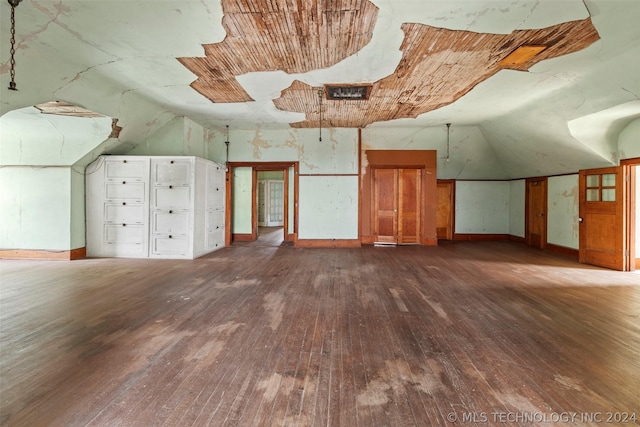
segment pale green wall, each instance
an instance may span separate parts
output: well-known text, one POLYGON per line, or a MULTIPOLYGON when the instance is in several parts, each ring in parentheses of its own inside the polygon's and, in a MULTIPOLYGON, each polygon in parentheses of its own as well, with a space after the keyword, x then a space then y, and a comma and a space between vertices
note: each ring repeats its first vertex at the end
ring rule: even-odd
POLYGON ((578 249, 579 245, 578 223, 579 199, 579 177, 576 173, 575 175, 548 177, 547 224, 547 242, 553 244, 570 248, 578 249))
POLYGON ((252 169, 248 167, 233 168, 232 185, 232 202, 233 206, 232 217, 232 233, 239 234, 251 234, 252 230, 252 225, 251 221, 252 217, 252 169))
POLYGON ((640 118, 633 121, 623 129, 618 138, 619 155, 621 159, 640 157, 640 118))
POLYGON ((208 158, 208 148, 209 142, 204 128, 187 118, 183 117, 175 117, 141 143, 137 145, 132 149, 122 154, 133 155, 193 156, 204 158, 208 158))
POLYGON ((358 194, 357 190, 358 176, 315 177, 306 176, 300 178, 299 211, 300 221, 298 239, 358 239, 358 194))
MULTIPOLYGON (((298 239, 358 239, 358 226, 357 222, 358 206, 357 150, 358 142, 357 129, 323 129, 322 141, 319 141, 319 133, 317 129, 288 129, 284 130, 264 130, 258 131, 230 130, 230 162, 249 161, 261 162, 278 161, 299 161, 301 175, 307 175, 300 177, 298 239), (325 176, 332 174, 353 174, 353 176, 325 176)), ((251 183, 250 168, 245 171, 237 167, 234 171, 233 198, 233 233, 251 233, 251 183)), ((293 233, 293 175, 290 176, 289 232, 293 233)))
POLYGON ((44 114, 32 106, 9 112, 0 118, 0 209, 2 213, 0 224, 0 249, 53 250, 65 251, 85 246, 84 219, 84 168, 72 166, 106 140, 111 132, 111 117, 84 118, 44 114))
POLYGON ((455 228, 456 233, 471 234, 508 234, 510 222, 509 204, 510 192, 510 182, 506 181, 457 181, 456 185, 455 228))
POLYGON ((71 232, 70 239, 71 244, 70 249, 82 248, 86 246, 85 235, 85 184, 84 169, 79 169, 71 167, 70 172, 70 186, 71 190, 70 211, 70 222, 71 226, 70 231, 71 232))
POLYGON ((509 191, 510 191, 509 198, 509 234, 514 236, 521 237, 525 237, 525 192, 526 184, 525 180, 516 180, 510 182, 509 191))
POLYGON ((319 139, 318 129, 295 129, 273 130, 230 130, 230 145, 229 149, 231 162, 248 161, 260 162, 279 161, 300 161, 300 174, 357 174, 357 129, 339 129, 323 129, 322 143, 319 139))
POLYGON ((2 217, 0 224, 0 249, 63 250, 75 249, 70 242, 72 217, 71 212, 71 167, 47 167, 14 166, 0 168, 0 210, 2 217))

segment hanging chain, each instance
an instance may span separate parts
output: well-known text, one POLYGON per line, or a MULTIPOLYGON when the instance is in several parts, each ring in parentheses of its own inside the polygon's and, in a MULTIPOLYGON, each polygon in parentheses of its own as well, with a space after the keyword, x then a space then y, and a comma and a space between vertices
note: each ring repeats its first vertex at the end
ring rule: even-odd
POLYGON ((319 101, 319 142, 322 142, 322 110, 323 104, 322 106, 323 96, 323 90, 319 89, 317 93, 318 93, 319 101))
POLYGON ((8 89, 12 90, 17 91, 15 80, 15 6, 11 3, 11 37, 10 42, 11 40, 10 57, 10 72, 11 80, 8 89))

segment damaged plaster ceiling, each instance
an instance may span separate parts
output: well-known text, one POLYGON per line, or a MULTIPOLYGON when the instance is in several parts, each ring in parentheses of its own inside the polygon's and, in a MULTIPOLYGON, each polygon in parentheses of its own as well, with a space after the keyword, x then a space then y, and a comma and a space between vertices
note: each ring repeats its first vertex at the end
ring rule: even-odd
MULTIPOLYGON (((108 0, 23 0, 16 10, 16 55, 18 92, 3 91, 0 101, 2 113, 51 101, 63 101, 118 119, 121 141, 140 142, 154 127, 176 116, 185 116, 207 128, 256 129, 317 128, 322 117, 322 127, 363 128, 369 132, 384 128, 417 128, 470 126, 503 164, 513 164, 506 176, 522 173, 521 165, 536 158, 541 162, 558 155, 568 159, 575 152, 584 167, 616 162, 611 133, 601 128, 618 129, 640 115, 640 58, 640 2, 624 0, 438 0, 249 1, 245 0, 200 1, 108 0), (330 84, 371 85, 370 98, 365 101, 319 99, 318 92, 330 84), (595 119, 601 126, 591 132, 580 118, 595 119), (610 110, 622 105, 617 116, 611 118, 610 110), (606 133, 607 141, 595 137, 606 133)), ((9 80, 7 1, 2 1, 0 77, 5 88, 9 80)), ((555 167, 554 173, 575 171, 576 165, 568 161, 555 167)))

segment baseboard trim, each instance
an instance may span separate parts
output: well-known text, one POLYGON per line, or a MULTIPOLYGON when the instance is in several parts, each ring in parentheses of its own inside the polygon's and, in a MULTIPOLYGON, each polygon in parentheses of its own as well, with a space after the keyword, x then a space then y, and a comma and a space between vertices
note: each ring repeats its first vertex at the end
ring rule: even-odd
POLYGON ((510 241, 510 235, 506 234, 463 234, 457 233, 453 235, 453 240, 460 241, 510 241))
POLYGON ((18 249, 0 250, 0 259, 20 259, 27 260, 25 259, 38 260, 56 260, 65 261, 76 260, 86 258, 86 247, 69 250, 58 251, 48 250, 30 250, 18 249))
POLYGON ((553 253, 565 256, 576 259, 579 259, 579 250, 577 249, 566 247, 564 246, 547 243, 545 249, 553 253))
POLYGON ((232 241, 255 241, 256 239, 256 237, 252 234, 234 234, 236 233, 232 234, 232 241))
POLYGON ((296 247, 309 248, 357 248, 361 247, 360 240, 354 239, 298 239, 295 245, 296 247))
POLYGON ((508 238, 509 241, 519 243, 526 244, 526 240, 525 237, 522 237, 513 235, 509 235, 508 238))

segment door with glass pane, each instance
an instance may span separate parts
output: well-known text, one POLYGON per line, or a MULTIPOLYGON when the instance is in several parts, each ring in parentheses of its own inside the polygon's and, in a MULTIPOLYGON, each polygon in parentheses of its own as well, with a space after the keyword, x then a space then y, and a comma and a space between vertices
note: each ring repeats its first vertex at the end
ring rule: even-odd
POLYGON ((267 202, 266 210, 267 214, 267 226, 271 227, 274 226, 282 226, 284 223, 284 201, 283 197, 284 193, 284 181, 280 180, 266 180, 267 192, 266 198, 267 202))
POLYGON ((625 233, 624 186, 625 182, 623 168, 619 167, 582 170, 579 175, 580 196, 579 213, 579 256, 580 262, 618 270, 625 270, 625 233))
POLYGON ((284 180, 260 180, 258 183, 258 189, 257 193, 258 199, 258 225, 270 227, 279 226, 283 226, 284 222, 284 180))

